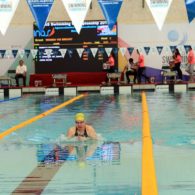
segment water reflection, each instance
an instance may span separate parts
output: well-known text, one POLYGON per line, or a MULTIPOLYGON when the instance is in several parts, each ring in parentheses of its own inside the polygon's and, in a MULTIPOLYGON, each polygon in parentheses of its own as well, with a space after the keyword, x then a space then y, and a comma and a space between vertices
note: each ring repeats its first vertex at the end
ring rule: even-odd
POLYGON ((79 143, 69 143, 61 145, 46 144, 42 144, 38 146, 37 153, 37 161, 44 164, 61 163, 65 161, 72 161, 85 162, 89 164, 93 161, 93 162, 98 161, 105 163, 106 162, 112 162, 118 164, 120 164, 120 143, 118 142, 105 142, 100 145, 96 142, 87 143, 81 142, 77 142, 79 143))

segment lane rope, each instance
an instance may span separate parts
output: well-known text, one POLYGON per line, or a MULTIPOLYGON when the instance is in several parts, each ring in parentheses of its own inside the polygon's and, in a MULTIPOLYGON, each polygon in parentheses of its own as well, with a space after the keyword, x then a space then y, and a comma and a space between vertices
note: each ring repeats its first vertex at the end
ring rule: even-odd
POLYGON ((80 95, 75 97, 59 105, 54 107, 49 110, 38 115, 23 122, 21 122, 21 123, 10 128, 1 133, 0 134, 0 139, 2 139, 6 136, 10 134, 18 129, 28 125, 48 115, 66 106, 83 97, 87 95, 88 94, 82 94, 80 95))
POLYGON ((155 170, 155 165, 154 161, 153 156, 152 139, 150 129, 150 122, 148 108, 147 103, 146 96, 144 92, 142 92, 142 115, 143 119, 142 130, 142 172, 142 195, 158 195, 158 191, 156 175, 155 170))

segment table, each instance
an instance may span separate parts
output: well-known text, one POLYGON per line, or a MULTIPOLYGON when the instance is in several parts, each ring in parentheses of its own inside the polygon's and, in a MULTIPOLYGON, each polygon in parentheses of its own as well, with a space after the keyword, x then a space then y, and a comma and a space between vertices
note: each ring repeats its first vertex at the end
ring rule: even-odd
POLYGON ((12 81, 10 77, 6 76, 0 76, 0 85, 3 85, 1 83, 2 81, 6 81, 9 87, 10 86, 12 85, 12 81))
POLYGON ((167 81, 167 77, 172 77, 175 79, 172 81, 176 82, 176 78, 177 74, 175 71, 163 71, 162 73, 163 79, 163 83, 166 84, 168 80, 167 81))
POLYGON ((111 79, 117 79, 119 85, 120 83, 121 73, 119 72, 115 73, 107 73, 108 81, 109 84, 111 84, 111 79))
POLYGON ((62 84, 64 86, 66 84, 67 76, 66 74, 54 74, 52 75, 53 81, 53 86, 56 86, 57 83, 62 84))

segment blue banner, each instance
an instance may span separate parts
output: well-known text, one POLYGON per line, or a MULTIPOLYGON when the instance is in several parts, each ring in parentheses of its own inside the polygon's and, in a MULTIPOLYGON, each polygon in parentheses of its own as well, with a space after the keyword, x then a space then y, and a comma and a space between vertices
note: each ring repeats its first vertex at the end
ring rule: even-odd
POLYGON ((35 20, 40 31, 42 31, 44 28, 48 16, 54 1, 55 0, 27 0, 27 2, 35 19, 35 20))
POLYGON ((189 22, 190 22, 194 19, 195 15, 195 0, 185 0, 185 2, 188 18, 189 22))
POLYGON ((119 12, 122 4, 123 0, 98 0, 99 4, 108 23, 108 25, 109 27, 111 31, 116 23, 119 12))

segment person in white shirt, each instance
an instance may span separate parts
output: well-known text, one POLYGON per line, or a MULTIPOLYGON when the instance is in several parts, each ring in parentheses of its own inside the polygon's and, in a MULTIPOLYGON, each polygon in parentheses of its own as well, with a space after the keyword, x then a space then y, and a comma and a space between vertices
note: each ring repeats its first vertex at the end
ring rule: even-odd
POLYGON ((20 59, 19 64, 16 69, 16 76, 15 74, 16 85, 19 86, 19 78, 22 78, 23 80, 23 86, 26 86, 26 77, 27 69, 26 65, 25 65, 23 60, 21 60, 20 59))

